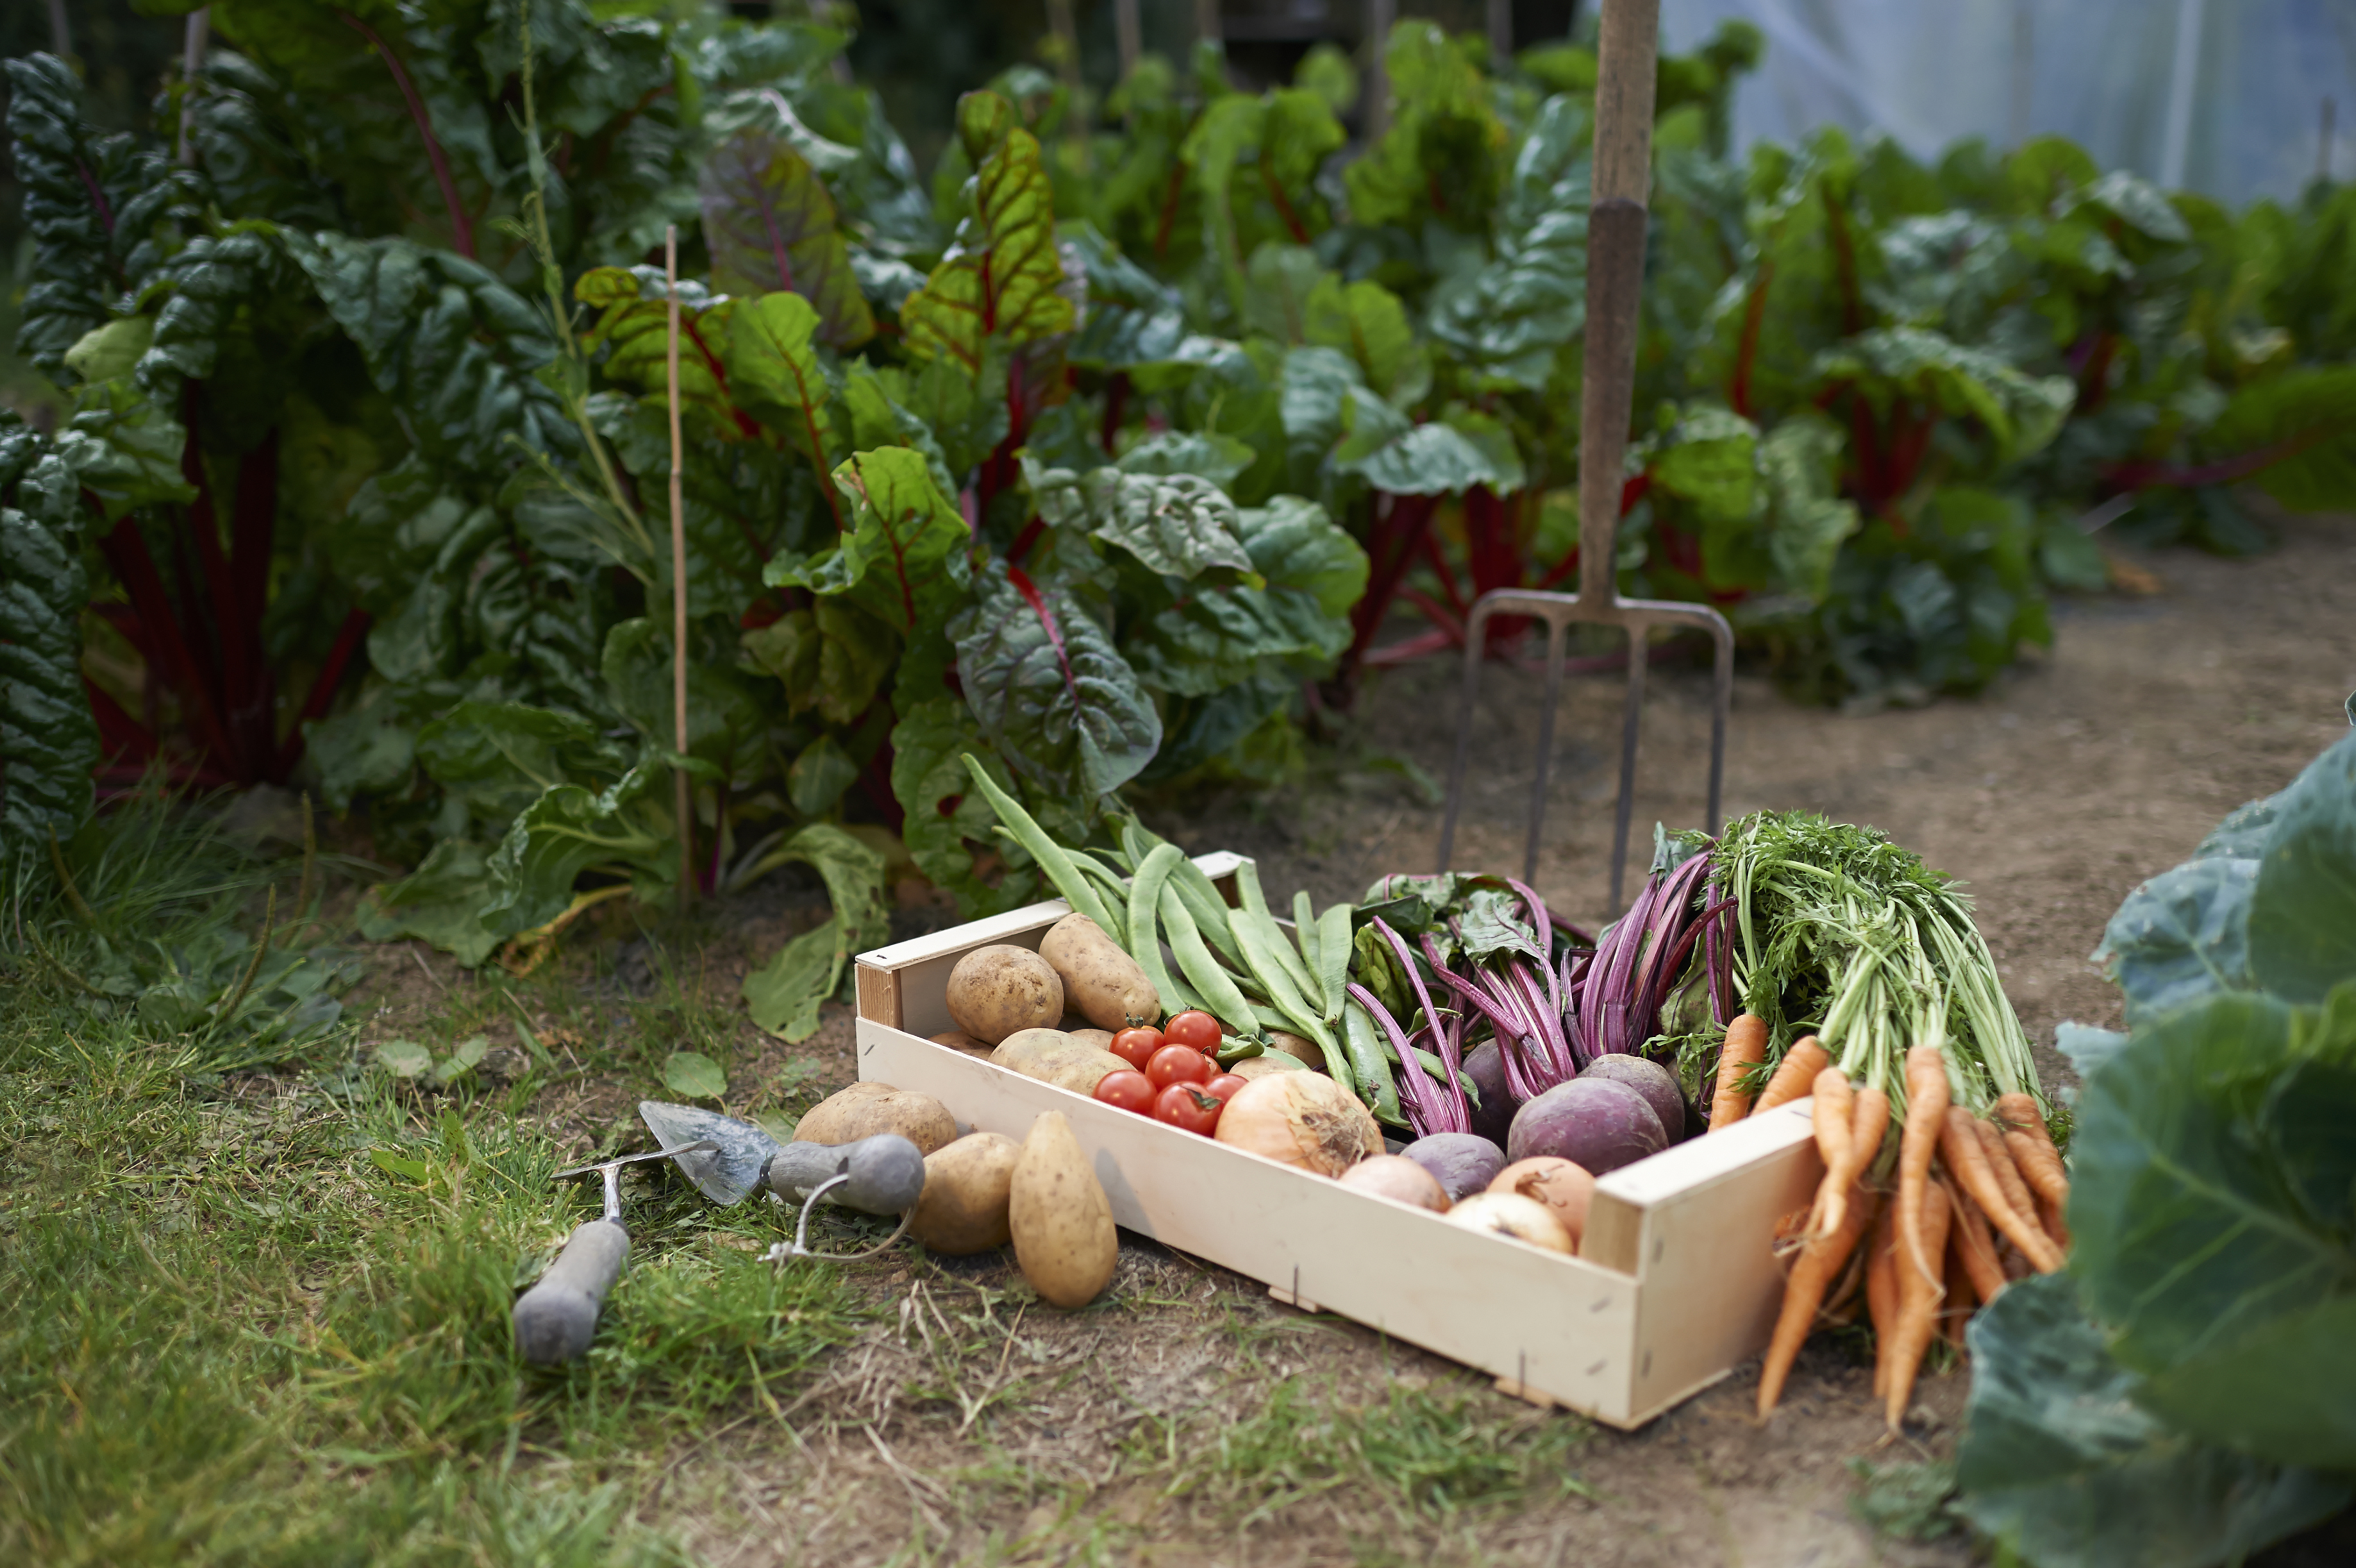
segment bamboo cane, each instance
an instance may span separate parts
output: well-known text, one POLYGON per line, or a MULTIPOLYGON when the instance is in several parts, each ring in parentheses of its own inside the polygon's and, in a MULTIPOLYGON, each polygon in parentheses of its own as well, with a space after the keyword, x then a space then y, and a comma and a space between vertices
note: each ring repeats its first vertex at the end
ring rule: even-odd
MULTIPOLYGON (((673 577, 673 680, 675 750, 683 760, 688 752, 690 736, 687 699, 688 619, 687 576, 683 510, 683 449, 680 387, 680 308, 678 290, 677 228, 667 225, 665 251, 668 305, 667 377, 671 460, 669 485, 673 577)), ((675 807, 680 843, 680 908, 683 912, 695 892, 691 783, 684 767, 675 767, 675 807)))

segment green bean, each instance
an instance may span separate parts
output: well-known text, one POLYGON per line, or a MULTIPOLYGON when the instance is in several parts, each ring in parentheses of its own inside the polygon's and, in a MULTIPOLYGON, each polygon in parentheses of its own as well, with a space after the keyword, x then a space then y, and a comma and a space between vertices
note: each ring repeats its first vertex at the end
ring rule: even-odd
MULTIPOLYGON (((1063 852, 1080 874, 1101 889, 1106 897, 1108 911, 1116 911, 1125 907, 1129 890, 1127 881, 1086 852, 1065 846, 1063 852)), ((1018 833, 1001 823, 993 826, 993 832, 1007 843, 1023 847, 1027 853, 1030 847, 1018 833)))
POLYGON ((1358 1084, 1373 1088, 1371 1108, 1377 1120, 1396 1125, 1406 1125, 1383 1045, 1370 1015, 1362 1005, 1347 998, 1342 1019, 1344 1044, 1358 1084))
POLYGON ((1254 863, 1247 860, 1237 869, 1236 879, 1242 908, 1230 918, 1231 929, 1249 925, 1263 951, 1275 961, 1281 974, 1308 1006, 1312 1015, 1322 1019, 1324 1008, 1321 984, 1309 967, 1305 966, 1269 909, 1254 863))
POLYGON ((998 785, 970 753, 962 758, 977 788, 1023 848, 1029 852, 1067 903, 1078 913, 1086 915, 1108 933, 1114 929, 1108 911, 1067 853, 1046 833, 1016 800, 998 785))
POLYGON ((1129 894, 1126 936, 1130 954, 1143 969, 1164 1004, 1165 1016, 1200 1004, 1194 992, 1171 977, 1163 961, 1157 918, 1158 904, 1173 864, 1183 856, 1176 846, 1163 843, 1151 850, 1140 865, 1129 894))
POLYGON ((1279 955, 1288 950, 1280 940, 1269 941, 1264 925, 1268 918, 1263 906, 1257 919, 1239 920, 1235 928, 1248 967, 1268 990, 1274 1005, 1291 1022, 1291 1031, 1316 1044, 1324 1057, 1329 1075, 1344 1087, 1358 1091, 1348 1058, 1317 1013, 1310 1009, 1284 971, 1279 955))
POLYGON ((1254 1032, 1238 1026, 1257 1020, 1255 1013, 1229 974, 1213 958, 1174 884, 1165 885, 1159 908, 1162 924, 1168 932, 1171 948, 1183 974, 1206 1001, 1207 1008, 1233 1033, 1240 1036, 1254 1032))
POLYGON ((1342 904, 1329 907, 1319 918, 1318 945, 1322 961, 1321 972, 1326 1006, 1325 1021, 1330 1028, 1338 1025, 1346 993, 1350 961, 1353 953, 1352 905, 1342 904))
POLYGON ((1323 968, 1320 960, 1319 941, 1321 934, 1315 921, 1312 904, 1307 891, 1295 892, 1293 902, 1294 930, 1302 961, 1311 974, 1318 978, 1322 991, 1323 987, 1323 968))
POLYGON ((1237 971, 1246 967, 1231 933, 1231 910, 1206 874, 1190 859, 1184 859, 1174 871, 1170 885, 1183 899, 1203 939, 1237 971))

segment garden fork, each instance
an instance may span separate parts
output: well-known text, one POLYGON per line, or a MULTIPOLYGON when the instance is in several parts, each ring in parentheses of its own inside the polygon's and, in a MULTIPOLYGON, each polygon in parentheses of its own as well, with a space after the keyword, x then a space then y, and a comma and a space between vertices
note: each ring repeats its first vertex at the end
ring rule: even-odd
POLYGON ((1612 865, 1611 908, 1621 909, 1650 632, 1656 627, 1707 630, 1715 643, 1712 730, 1706 825, 1715 833, 1719 822, 1724 753, 1732 688, 1733 638, 1730 625, 1715 609, 1698 604, 1620 599, 1615 582, 1616 541, 1638 340, 1649 184, 1649 141, 1654 109, 1658 0, 1606 0, 1602 8, 1587 277, 1580 487, 1580 588, 1576 594, 1501 587, 1481 596, 1465 621, 1464 685, 1439 853, 1439 870, 1448 870, 1462 796, 1488 621, 1497 614, 1529 616, 1547 625, 1546 682, 1523 876, 1535 881, 1569 626, 1577 624, 1613 625, 1627 630, 1629 653, 1612 865))

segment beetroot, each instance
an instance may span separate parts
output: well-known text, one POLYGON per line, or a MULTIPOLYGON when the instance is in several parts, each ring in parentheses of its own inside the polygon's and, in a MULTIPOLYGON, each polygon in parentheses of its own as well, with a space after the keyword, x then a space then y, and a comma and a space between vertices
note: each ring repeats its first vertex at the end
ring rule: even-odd
POLYGON ((1486 1188, 1506 1164, 1504 1151, 1488 1139, 1468 1133, 1441 1133, 1418 1140, 1403 1150, 1404 1156, 1422 1166, 1437 1179, 1452 1202, 1486 1188))
POLYGON ((1599 1176, 1655 1153, 1669 1143, 1658 1117, 1642 1093, 1622 1082, 1599 1077, 1576 1079, 1555 1086, 1529 1101, 1516 1114, 1509 1133, 1507 1154, 1513 1161, 1547 1155, 1569 1159, 1599 1176))
POLYGON ((1622 1083, 1641 1093, 1656 1114, 1670 1142, 1681 1141, 1686 1129, 1686 1111, 1681 1090, 1674 1075, 1666 1068, 1647 1058, 1622 1053, 1610 1053, 1599 1057, 1578 1075, 1582 1079, 1600 1079, 1622 1083))
POLYGON ((1515 1106, 1508 1087, 1501 1046, 1492 1037, 1465 1055, 1461 1068, 1477 1087, 1480 1097, 1479 1107, 1467 1106, 1472 1114, 1469 1131, 1502 1146, 1506 1139, 1515 1106))

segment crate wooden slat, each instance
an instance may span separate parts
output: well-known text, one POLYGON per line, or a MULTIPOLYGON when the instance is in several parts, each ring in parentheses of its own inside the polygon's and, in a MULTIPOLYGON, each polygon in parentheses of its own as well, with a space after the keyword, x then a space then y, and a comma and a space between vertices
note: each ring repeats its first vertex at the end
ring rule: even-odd
MULTIPOLYGON (((1022 1137, 1043 1110, 1063 1111, 1106 1190, 1120 1227, 1258 1280, 1280 1299, 1342 1315, 1495 1376, 1511 1392, 1562 1403, 1615 1426, 1633 1427, 1721 1377, 1764 1345, 1782 1292, 1768 1242, 1777 1216, 1805 1206, 1821 1175, 1804 1100, 1685 1144, 1600 1179, 1580 1256, 1571 1259, 1453 1227, 1441 1219, 1113 1108, 932 1043, 924 1036, 955 1027, 945 1004, 946 977, 960 955, 991 942, 1034 948, 1069 907, 1055 899, 859 955, 857 1045, 860 1077, 934 1095, 967 1127, 1022 1137)), ((1225 854, 1195 861, 1217 882, 1230 877, 1240 859, 1225 854)))

